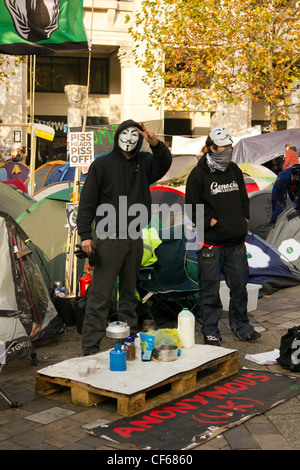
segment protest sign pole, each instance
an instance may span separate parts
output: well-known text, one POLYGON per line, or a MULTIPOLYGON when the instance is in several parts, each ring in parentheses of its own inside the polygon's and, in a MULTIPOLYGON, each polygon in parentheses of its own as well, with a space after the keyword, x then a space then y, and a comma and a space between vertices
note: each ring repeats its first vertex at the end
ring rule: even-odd
MULTIPOLYGON (((68 125, 69 129, 72 127, 82 127, 82 132, 85 132, 86 126, 88 101, 90 80, 90 70, 92 46, 93 16, 94 18, 94 0, 92 0, 91 22, 90 35, 90 43, 88 61, 87 82, 87 86, 76 86, 76 91, 72 90, 65 85, 65 91, 68 95, 69 100, 68 119, 68 125), (83 124, 81 121, 81 102, 85 97, 85 103, 83 117, 83 124), (70 108, 77 109, 77 119, 73 119, 70 108), (76 100, 76 94, 80 95, 79 99, 76 100)), ((74 253, 78 235, 76 227, 72 229, 69 225, 68 241, 67 244, 66 273, 66 291, 70 292, 71 288, 71 276, 73 281, 72 286, 72 291, 76 296, 77 274, 77 265, 74 253)), ((75 168, 73 191, 71 198, 72 202, 78 205, 79 203, 79 189, 81 177, 81 167, 80 165, 75 168)))
POLYGON ((35 171, 36 149, 36 133, 34 125, 34 117, 35 95, 35 83, 36 61, 36 55, 30 57, 30 117, 31 135, 30 158, 30 168, 29 191, 29 195, 32 196, 34 195, 35 171))
MULTIPOLYGON (((82 108, 81 103, 86 94, 86 87, 77 85, 66 85, 64 89, 68 99, 68 128, 77 127, 81 127, 81 115, 82 117, 81 108, 82 108)), ((71 228, 69 223, 68 231, 66 255, 65 278, 65 290, 67 295, 76 294, 75 290, 76 286, 76 269, 74 273, 74 264, 76 264, 74 258, 74 253, 77 237, 77 228, 71 228), (72 276, 73 277, 73 284, 72 281, 72 276), (75 273, 75 280, 74 278, 75 273)), ((79 192, 77 186, 77 176, 75 171, 74 185, 73 192, 71 196, 72 203, 79 204, 79 192)), ((68 147, 69 145, 69 133, 68 138, 68 147)))

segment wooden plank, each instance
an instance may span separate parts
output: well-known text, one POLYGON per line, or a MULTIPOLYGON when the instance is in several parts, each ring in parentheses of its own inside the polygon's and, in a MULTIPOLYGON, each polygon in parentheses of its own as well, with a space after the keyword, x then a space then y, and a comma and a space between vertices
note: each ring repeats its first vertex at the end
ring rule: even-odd
POLYGON ((162 404, 197 390, 208 386, 224 378, 231 376, 238 372, 238 354, 236 351, 225 356, 215 359, 192 370, 178 374, 131 395, 121 393, 98 388, 82 382, 57 377, 55 378, 36 373, 36 392, 45 396, 57 392, 60 387, 69 387, 71 390, 71 401, 75 404, 89 407, 101 402, 109 397, 117 400, 117 414, 128 417, 138 414, 148 409, 156 407, 162 404))

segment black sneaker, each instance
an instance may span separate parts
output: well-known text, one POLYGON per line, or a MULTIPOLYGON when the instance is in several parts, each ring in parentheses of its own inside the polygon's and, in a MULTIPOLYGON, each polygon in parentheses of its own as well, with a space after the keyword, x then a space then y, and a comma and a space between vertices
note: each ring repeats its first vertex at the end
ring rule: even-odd
POLYGON ((244 340, 248 342, 252 342, 256 340, 261 337, 261 334, 254 330, 250 335, 243 339, 244 340))
POLYGON ((221 339, 215 336, 211 335, 209 336, 205 336, 204 338, 204 342, 206 345, 219 346, 221 345, 221 339))

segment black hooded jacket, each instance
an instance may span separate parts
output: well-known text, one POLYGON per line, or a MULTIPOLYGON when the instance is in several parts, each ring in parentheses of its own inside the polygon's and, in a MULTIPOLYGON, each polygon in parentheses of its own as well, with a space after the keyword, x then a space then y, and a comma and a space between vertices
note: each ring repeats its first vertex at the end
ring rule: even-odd
POLYGON ((247 234, 247 219, 249 219, 249 200, 244 181, 243 175, 240 169, 235 163, 230 162, 225 172, 217 171, 211 173, 206 162, 206 153, 199 161, 188 177, 185 197, 186 209, 191 220, 196 224, 196 206, 204 204, 204 218, 203 222, 204 238, 204 243, 211 246, 234 246, 244 242, 247 234), (214 226, 210 226, 210 221, 213 217, 217 222, 214 226))
POLYGON ((89 168, 88 174, 81 193, 77 219, 78 233, 82 240, 92 239, 92 222, 96 218, 96 227, 100 219, 107 217, 100 213, 105 204, 113 206, 116 212, 116 235, 125 228, 123 222, 119 225, 120 216, 127 226, 135 216, 128 217, 126 222, 123 204, 119 215, 120 196, 127 196, 123 199, 129 209, 133 204, 141 204, 147 208, 148 216, 145 226, 149 223, 151 216, 151 196, 149 186, 164 176, 170 167, 172 159, 170 151, 163 142, 159 141, 158 145, 151 148, 152 152, 141 151, 143 136, 139 135, 139 140, 131 159, 127 159, 118 145, 118 138, 121 131, 128 127, 137 127, 142 130, 141 126, 132 120, 127 120, 120 124, 115 133, 113 150, 109 153, 96 158, 89 168))

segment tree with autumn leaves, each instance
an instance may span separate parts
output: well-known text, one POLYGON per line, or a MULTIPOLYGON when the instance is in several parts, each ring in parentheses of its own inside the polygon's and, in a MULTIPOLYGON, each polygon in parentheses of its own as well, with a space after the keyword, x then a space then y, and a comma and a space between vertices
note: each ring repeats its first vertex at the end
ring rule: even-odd
POLYGON ((300 79, 300 2, 292 0, 158 0, 141 0, 141 7, 133 19, 133 26, 128 29, 134 40, 133 54, 135 62, 145 70, 144 81, 149 85, 151 101, 158 108, 162 103, 168 110, 190 110, 213 111, 219 105, 227 106, 233 104, 237 104, 246 99, 265 102, 269 112, 272 130, 276 130, 278 119, 288 118, 288 110, 292 105, 290 96, 293 84, 300 79))

